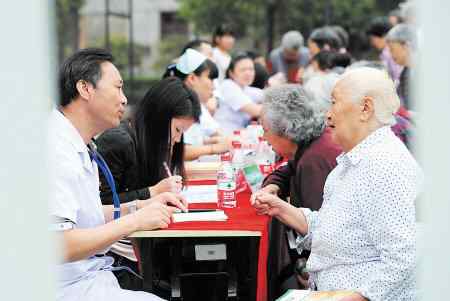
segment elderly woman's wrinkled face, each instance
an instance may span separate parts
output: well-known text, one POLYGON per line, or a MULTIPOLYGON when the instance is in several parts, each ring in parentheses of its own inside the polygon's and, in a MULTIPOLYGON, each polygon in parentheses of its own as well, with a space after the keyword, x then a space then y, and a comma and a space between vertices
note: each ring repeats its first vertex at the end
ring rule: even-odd
POLYGON ((409 64, 409 47, 405 44, 397 42, 388 42, 388 46, 392 56, 393 60, 398 64, 402 66, 408 66, 409 64))
POLYGON ((335 143, 339 144, 343 149, 346 152, 350 151, 358 142, 357 132, 360 126, 360 122, 361 104, 355 103, 351 100, 349 91, 347 91, 341 87, 338 82, 332 93, 331 106, 327 114, 327 126, 331 129, 332 137, 335 143))
POLYGON ((254 63, 253 62, 250 58, 245 58, 240 60, 235 64, 234 69, 230 71, 230 76, 236 83, 242 87, 245 87, 251 85, 254 79, 255 75, 254 63))
POLYGON ((294 157, 297 147, 297 145, 290 140, 286 138, 276 134, 270 129, 269 124, 266 119, 264 112, 260 119, 264 132, 263 136, 272 147, 276 153, 282 157, 291 159, 294 157))

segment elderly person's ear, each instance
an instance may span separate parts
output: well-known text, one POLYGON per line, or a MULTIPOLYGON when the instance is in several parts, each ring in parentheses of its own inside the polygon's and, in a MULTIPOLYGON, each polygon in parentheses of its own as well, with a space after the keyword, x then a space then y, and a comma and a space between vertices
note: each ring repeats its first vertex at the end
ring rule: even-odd
POLYGON ((361 106, 362 106, 361 117, 361 121, 369 121, 374 115, 375 110, 374 106, 374 102, 373 98, 369 96, 365 96, 363 99, 361 106))

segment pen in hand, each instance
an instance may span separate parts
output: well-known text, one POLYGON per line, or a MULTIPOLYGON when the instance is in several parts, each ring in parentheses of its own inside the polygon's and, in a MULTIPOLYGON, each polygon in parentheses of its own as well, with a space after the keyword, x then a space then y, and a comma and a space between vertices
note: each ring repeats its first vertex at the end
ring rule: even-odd
MULTIPOLYGON (((172 174, 170 170, 166 161, 164 161, 163 164, 163 166, 169 178, 172 177, 172 174)), ((172 187, 172 192, 176 193, 180 193, 180 191, 176 188, 172 187)), ((188 212, 188 209, 186 205, 185 213, 186 212, 188 212)))
POLYGON ((168 176, 168 177, 172 177, 172 174, 165 160, 163 163, 163 165, 164 167, 168 176))

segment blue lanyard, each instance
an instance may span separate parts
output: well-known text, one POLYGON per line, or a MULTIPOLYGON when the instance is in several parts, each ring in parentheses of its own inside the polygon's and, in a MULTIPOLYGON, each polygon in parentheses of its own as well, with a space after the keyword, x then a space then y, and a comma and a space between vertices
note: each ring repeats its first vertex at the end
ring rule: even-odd
POLYGON ((116 190, 115 182, 112 174, 107 164, 100 154, 94 150, 90 148, 88 148, 88 152, 91 159, 92 160, 96 162, 102 173, 106 179, 109 187, 110 187, 112 193, 114 210, 113 208, 114 217, 114 219, 116 219, 120 218, 120 201, 117 193, 116 190))

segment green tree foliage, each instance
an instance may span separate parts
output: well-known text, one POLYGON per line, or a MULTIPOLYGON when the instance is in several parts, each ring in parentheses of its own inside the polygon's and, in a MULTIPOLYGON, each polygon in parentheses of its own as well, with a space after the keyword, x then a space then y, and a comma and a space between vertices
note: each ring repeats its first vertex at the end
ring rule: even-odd
POLYGON ((309 32, 316 27, 324 25, 338 24, 346 28, 356 28, 360 29, 366 26, 371 16, 382 14, 377 8, 375 0, 305 0, 301 1, 291 0, 282 0, 279 5, 277 14, 278 20, 277 24, 282 32, 288 30, 294 26, 304 31, 309 32))
MULTIPOLYGON (((129 70, 128 71, 129 59, 128 55, 129 47, 129 41, 126 36, 120 35, 115 34, 110 37, 111 53, 114 57, 114 63, 122 74, 122 76, 127 77, 129 70)), ((135 42, 133 48, 134 52, 134 57, 133 64, 135 68, 141 65, 144 57, 149 51, 149 47, 135 42)), ((90 47, 96 47, 103 48, 105 43, 101 40, 97 40, 94 44, 87 46, 90 47)))
POLYGON ((153 66, 155 73, 161 76, 164 72, 167 66, 173 62, 174 58, 177 58, 180 54, 181 50, 188 41, 188 37, 183 35, 179 35, 173 34, 164 39, 162 39, 158 45, 158 51, 159 55, 157 60, 153 66))
POLYGON ((81 8, 85 3, 85 0, 56 0, 55 4, 56 4, 57 29, 58 47, 58 53, 59 61, 61 61, 70 54, 74 52, 79 46, 79 12, 81 8))
POLYGON ((190 0, 181 0, 180 3, 181 4, 179 14, 186 19, 190 21, 194 24, 194 31, 197 33, 211 33, 217 24, 229 24, 233 26, 238 35, 242 35, 246 34, 250 27, 263 24, 265 0, 190 0))
POLYGON ((341 25, 352 33, 358 32, 362 35, 370 19, 375 16, 386 14, 392 9, 396 7, 401 0, 382 1, 372 0, 244 0, 181 0, 181 6, 180 15, 194 24, 195 31, 199 34, 209 34, 217 24, 224 23, 234 25, 238 34, 252 36, 255 45, 262 45, 261 40, 267 39, 267 8, 269 4, 274 12, 275 30, 275 41, 287 30, 297 29, 307 36, 314 28, 325 25, 341 25))

